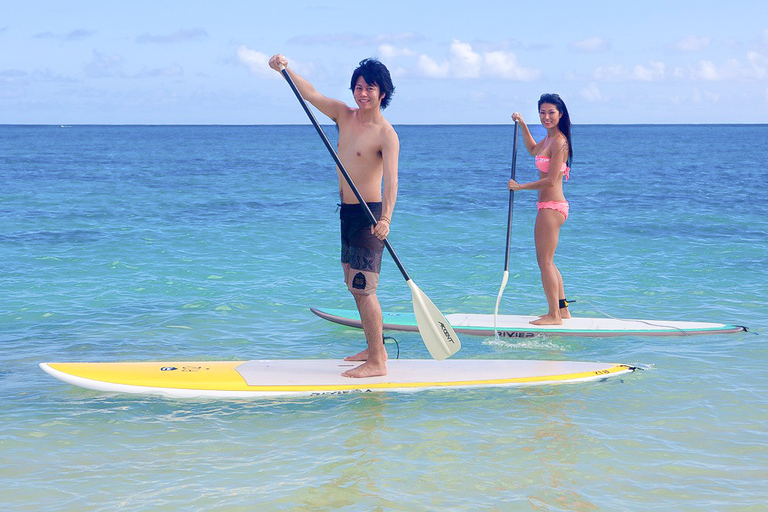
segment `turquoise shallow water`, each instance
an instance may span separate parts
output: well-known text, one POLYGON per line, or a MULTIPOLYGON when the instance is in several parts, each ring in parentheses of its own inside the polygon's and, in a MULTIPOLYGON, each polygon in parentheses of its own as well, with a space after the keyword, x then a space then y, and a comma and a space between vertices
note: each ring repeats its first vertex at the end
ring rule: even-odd
MULTIPOLYGON (((43 361, 218 359, 341 357, 362 348, 362 333, 316 319, 308 307, 353 308, 338 266, 337 185, 330 159, 311 126, 199 127, 55 126, 0 126, 0 293, 0 501, 3 510, 579 510, 763 510, 768 499, 768 363, 766 299, 768 232, 762 186, 768 153, 768 126, 575 126, 573 175, 565 188, 572 212, 562 232, 558 258, 575 315, 718 321, 749 326, 749 333, 679 338, 541 338, 502 341, 464 336, 460 357, 611 361, 644 366, 648 370, 605 382, 546 387, 262 400, 176 400, 106 395, 70 387, 45 375, 36 365, 43 361)), ((391 241, 414 280, 444 312, 492 313, 503 269, 512 126, 402 126, 400 191, 391 241)), ((507 314, 540 314, 544 306, 532 242, 535 194, 516 194, 509 281, 501 308, 507 314)), ((408 311, 411 294, 393 263, 385 261, 379 298, 387 311, 408 311)), ((417 334, 397 333, 402 358, 429 357, 417 334)), ((517 162, 520 180, 533 179, 533 162, 521 154, 517 162)))

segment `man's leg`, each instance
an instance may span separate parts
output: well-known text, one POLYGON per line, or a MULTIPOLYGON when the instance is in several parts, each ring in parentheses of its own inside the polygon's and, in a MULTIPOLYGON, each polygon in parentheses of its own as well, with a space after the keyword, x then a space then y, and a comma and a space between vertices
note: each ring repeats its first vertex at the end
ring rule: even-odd
POLYGON ((347 377, 368 377, 386 375, 387 371, 386 362, 388 357, 383 340, 383 324, 381 307, 377 297, 375 293, 367 295, 354 294, 367 342, 368 348, 356 355, 345 359, 366 362, 353 369, 342 374, 347 377))

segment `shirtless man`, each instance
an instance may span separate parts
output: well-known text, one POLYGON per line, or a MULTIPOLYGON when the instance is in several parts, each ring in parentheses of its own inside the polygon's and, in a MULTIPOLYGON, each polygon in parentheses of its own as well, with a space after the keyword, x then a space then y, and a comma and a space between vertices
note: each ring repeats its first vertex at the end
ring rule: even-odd
POLYGON ((357 108, 351 108, 341 101, 324 97, 309 82, 289 69, 287 58, 278 53, 269 60, 269 66, 280 73, 282 66, 286 69, 303 98, 336 123, 339 130, 337 153, 349 175, 378 221, 375 226, 371 226, 354 193, 337 168, 342 205, 341 209, 342 261, 346 283, 356 302, 367 341, 367 349, 344 360, 363 361, 361 365, 342 373, 347 377, 371 377, 387 374, 387 354, 383 341, 383 323, 381 307, 376 294, 384 245, 383 241, 388 235, 398 190, 398 174, 399 140, 396 132, 381 112, 390 102, 394 90, 388 69, 375 59, 364 59, 352 75, 351 88, 357 108))

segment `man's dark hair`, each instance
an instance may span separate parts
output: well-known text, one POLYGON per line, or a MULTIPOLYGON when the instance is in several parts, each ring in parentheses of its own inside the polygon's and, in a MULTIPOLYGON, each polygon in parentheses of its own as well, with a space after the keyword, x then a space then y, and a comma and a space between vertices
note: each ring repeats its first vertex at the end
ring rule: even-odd
POLYGON ((386 66, 376 59, 372 58, 368 58, 361 61, 358 67, 353 73, 351 80, 351 90, 354 91, 358 79, 361 75, 368 85, 378 85, 382 97, 380 109, 385 109, 389 104, 395 89, 391 79, 390 74, 386 66))

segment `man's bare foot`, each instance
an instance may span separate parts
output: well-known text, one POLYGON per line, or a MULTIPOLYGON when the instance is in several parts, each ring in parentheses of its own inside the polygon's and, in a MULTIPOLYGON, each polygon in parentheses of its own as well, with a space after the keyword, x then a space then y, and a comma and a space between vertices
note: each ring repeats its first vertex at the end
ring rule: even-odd
POLYGON ((380 366, 370 362, 366 362, 357 367, 342 373, 342 376, 352 378, 362 378, 380 376, 386 375, 387 371, 386 364, 380 366))
POLYGON ((367 361, 368 359, 368 350, 366 347, 366 349, 354 355, 345 357, 344 360, 347 361, 367 361))
POLYGON ((529 322, 534 325, 562 325, 562 320, 548 314, 543 316, 536 320, 529 322))

